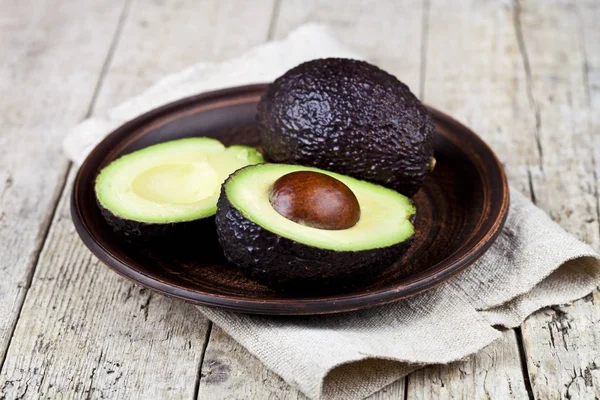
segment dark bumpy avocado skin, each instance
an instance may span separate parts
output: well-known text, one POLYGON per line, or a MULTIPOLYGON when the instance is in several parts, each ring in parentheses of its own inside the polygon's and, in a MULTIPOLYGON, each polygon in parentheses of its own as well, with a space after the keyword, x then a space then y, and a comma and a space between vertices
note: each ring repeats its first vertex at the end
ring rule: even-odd
POLYGON ((430 160, 433 155, 433 137, 435 129, 432 119, 426 109, 410 91, 408 87, 393 76, 368 63, 354 60, 329 58, 310 61, 297 66, 273 82, 266 91, 258 105, 257 119, 262 146, 269 161, 313 166, 384 185, 410 197, 417 192, 428 172, 430 160))
POLYGON ((217 241, 215 231, 215 220, 214 216, 186 222, 158 224, 159 223, 148 223, 124 219, 114 214, 97 201, 97 204, 104 218, 108 224, 121 238, 131 242, 161 243, 165 242, 172 243, 185 243, 192 241, 206 245, 217 245, 217 241))
POLYGON ((219 198, 216 220, 218 238, 227 259, 238 266, 246 273, 275 290, 306 293, 339 290, 367 283, 401 257, 411 244, 412 238, 399 244, 383 248, 356 252, 347 251, 339 252, 311 247, 280 236, 254 223, 243 216, 227 199, 224 184, 219 198))

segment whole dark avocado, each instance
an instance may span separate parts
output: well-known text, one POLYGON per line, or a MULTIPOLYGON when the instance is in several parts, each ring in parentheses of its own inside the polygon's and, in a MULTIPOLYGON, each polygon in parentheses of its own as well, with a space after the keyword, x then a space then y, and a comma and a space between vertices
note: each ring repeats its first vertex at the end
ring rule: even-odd
POLYGON ((374 65, 361 61, 337 58, 328 58, 306 62, 288 71, 269 86, 258 105, 257 119, 261 142, 267 161, 312 166, 380 184, 410 196, 417 192, 429 171, 433 168, 434 136, 435 128, 432 119, 427 110, 404 83, 374 65))

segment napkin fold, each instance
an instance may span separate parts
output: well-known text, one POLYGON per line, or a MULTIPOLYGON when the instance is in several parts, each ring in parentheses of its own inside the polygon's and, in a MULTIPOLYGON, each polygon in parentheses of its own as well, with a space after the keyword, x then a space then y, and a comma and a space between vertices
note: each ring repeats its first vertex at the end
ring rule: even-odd
MULTIPOLYGON (((266 366, 312 399, 326 398, 362 399, 423 365, 453 362, 474 353, 501 337, 501 332, 494 327, 517 327, 531 312, 550 305, 568 303, 593 291, 600 281, 600 259, 591 248, 563 230, 542 211, 515 190, 511 188, 511 205, 505 226, 494 244, 477 262, 462 273, 434 289, 396 303, 360 311, 333 315, 301 317, 280 317, 247 315, 199 306, 200 311, 262 361, 266 366)), ((125 122, 151 109, 186 96, 230 86, 271 81, 302 61, 324 57, 344 57, 360 59, 359 55, 336 40, 326 27, 310 23, 299 28, 282 41, 266 43, 251 50, 241 56, 222 63, 201 63, 165 78, 141 94, 104 113, 83 121, 68 134, 63 145, 66 155, 77 164, 81 164, 89 152, 107 134, 125 122)))

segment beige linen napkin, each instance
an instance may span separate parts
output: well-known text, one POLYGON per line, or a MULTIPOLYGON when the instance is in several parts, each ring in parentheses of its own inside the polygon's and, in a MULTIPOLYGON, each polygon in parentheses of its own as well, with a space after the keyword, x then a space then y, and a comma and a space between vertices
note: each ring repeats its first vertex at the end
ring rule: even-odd
MULTIPOLYGON (((508 220, 499 238, 481 259, 461 274, 435 289, 397 303, 352 313, 307 317, 274 317, 246 315, 202 307, 197 308, 217 324, 271 369, 311 398, 361 399, 426 364, 451 362, 478 351, 500 337, 500 332, 493 326, 516 327, 531 313, 545 306, 570 302, 591 292, 600 283, 600 260, 592 249, 564 231, 543 212, 513 189, 508 220)), ((306 25, 293 32, 287 39, 262 45, 237 58, 218 64, 198 64, 162 80, 142 94, 101 115, 88 119, 73 129, 64 142, 64 151, 79 165, 91 149, 108 133, 124 122, 152 108, 182 97, 224 87, 272 80, 302 61, 329 56, 361 58, 333 38, 326 28, 318 25, 306 25)))

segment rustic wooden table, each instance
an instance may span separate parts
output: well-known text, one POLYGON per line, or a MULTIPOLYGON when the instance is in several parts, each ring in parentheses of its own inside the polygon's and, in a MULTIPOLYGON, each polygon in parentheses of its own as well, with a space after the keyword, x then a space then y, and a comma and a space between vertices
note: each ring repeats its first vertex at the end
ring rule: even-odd
MULTIPOLYGON (((61 154, 61 141, 67 130, 82 119, 134 95, 164 75, 199 61, 220 61, 267 40, 280 38, 307 20, 328 23, 337 36, 404 81, 428 103, 457 117, 485 138, 504 163, 512 185, 528 195, 567 230, 600 249, 598 186, 600 139, 600 0, 397 0, 393 1, 263 0, 245 1, 193 0, 0 0, 0 343, 0 399, 29 398, 194 398, 219 399, 304 398, 189 305, 138 288, 101 265, 79 241, 69 217, 68 202, 75 169, 61 154)), ((374 395, 372 399, 430 398, 488 398, 591 399, 600 397, 600 294, 596 292, 568 306, 544 309, 528 318, 519 329, 506 331, 503 338, 475 356, 450 365, 424 368, 374 395)))

